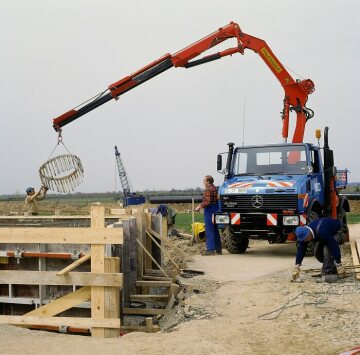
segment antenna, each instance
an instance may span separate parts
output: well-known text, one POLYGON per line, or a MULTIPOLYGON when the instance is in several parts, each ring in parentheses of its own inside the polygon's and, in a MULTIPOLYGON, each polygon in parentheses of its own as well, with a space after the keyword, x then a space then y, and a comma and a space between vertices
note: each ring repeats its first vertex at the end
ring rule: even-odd
POLYGON ((244 148, 245 136, 245 125, 246 109, 246 97, 244 96, 243 113, 243 130, 242 145, 244 148))

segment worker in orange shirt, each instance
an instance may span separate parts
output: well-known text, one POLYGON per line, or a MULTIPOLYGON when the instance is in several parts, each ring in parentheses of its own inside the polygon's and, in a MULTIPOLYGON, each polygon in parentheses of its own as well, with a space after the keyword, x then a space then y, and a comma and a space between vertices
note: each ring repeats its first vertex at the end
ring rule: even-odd
POLYGON ((217 189, 214 185, 214 180, 212 176, 209 175, 205 176, 203 181, 205 188, 202 203, 195 208, 195 211, 199 212, 203 207, 204 211, 205 232, 206 236, 206 245, 207 249, 205 255, 211 255, 222 254, 222 250, 220 237, 219 232, 217 226, 213 222, 213 216, 218 210, 218 200, 217 189))

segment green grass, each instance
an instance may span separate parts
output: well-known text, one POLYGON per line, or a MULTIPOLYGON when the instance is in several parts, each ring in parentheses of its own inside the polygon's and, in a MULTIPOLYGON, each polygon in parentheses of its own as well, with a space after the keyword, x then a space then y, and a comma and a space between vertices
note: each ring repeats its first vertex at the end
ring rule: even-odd
MULTIPOLYGON (((192 220, 192 214, 190 213, 177 213, 175 221, 175 226, 174 224, 173 228, 190 234, 192 232, 191 228, 192 220)), ((194 217, 195 222, 204 222, 203 213, 195 213, 195 219, 194 217)))
POLYGON ((347 223, 349 224, 353 224, 360 223, 360 213, 356 212, 348 212, 347 214, 346 212, 347 223))

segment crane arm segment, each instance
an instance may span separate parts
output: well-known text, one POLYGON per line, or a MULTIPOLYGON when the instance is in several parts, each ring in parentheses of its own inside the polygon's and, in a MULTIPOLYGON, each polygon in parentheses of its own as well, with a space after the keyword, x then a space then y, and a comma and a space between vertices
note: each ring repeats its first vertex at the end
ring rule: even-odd
POLYGON ((307 119, 312 117, 312 111, 306 108, 307 96, 314 91, 314 83, 309 79, 300 81, 300 80, 295 81, 276 57, 264 40, 249 35, 242 32, 238 24, 231 22, 229 24, 219 29, 211 34, 188 46, 172 55, 168 53, 137 71, 108 86, 108 89, 95 98, 78 109, 73 109, 61 115, 53 120, 53 126, 56 131, 60 131, 62 127, 107 102, 113 99, 117 100, 121 95, 152 78, 173 67, 180 67, 189 68, 212 61, 237 53, 244 54, 245 49, 249 49, 257 53, 277 78, 284 89, 285 93, 283 111, 283 122, 282 135, 285 141, 288 139, 288 132, 290 111, 294 110, 297 115, 297 119, 296 126, 293 138, 294 143, 302 142, 307 119), (204 52, 230 38, 235 38, 237 41, 237 46, 204 57, 200 59, 192 60, 204 52))

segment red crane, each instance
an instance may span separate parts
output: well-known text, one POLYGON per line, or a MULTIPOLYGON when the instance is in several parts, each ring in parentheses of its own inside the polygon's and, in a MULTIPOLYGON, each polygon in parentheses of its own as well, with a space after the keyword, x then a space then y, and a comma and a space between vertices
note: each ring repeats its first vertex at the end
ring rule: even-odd
POLYGON ((112 99, 117 100, 121 95, 172 67, 180 67, 189 68, 212 61, 237 53, 244 54, 245 49, 250 49, 260 56, 279 81, 285 92, 282 117, 283 120, 282 135, 286 143, 288 136, 290 111, 295 111, 297 116, 295 129, 292 141, 294 143, 299 143, 303 141, 305 127, 307 120, 313 116, 313 111, 307 108, 306 104, 308 97, 315 89, 314 84, 310 79, 302 80, 294 80, 274 54, 265 41, 242 32, 238 24, 231 22, 222 28, 179 51, 174 54, 166 54, 153 62, 133 73, 108 86, 108 88, 94 99, 87 100, 87 103, 78 108, 79 106, 63 114, 53 120, 53 126, 56 131, 60 131, 62 127, 112 99), (191 61, 202 53, 230 38, 235 38, 237 41, 237 46, 191 61))

